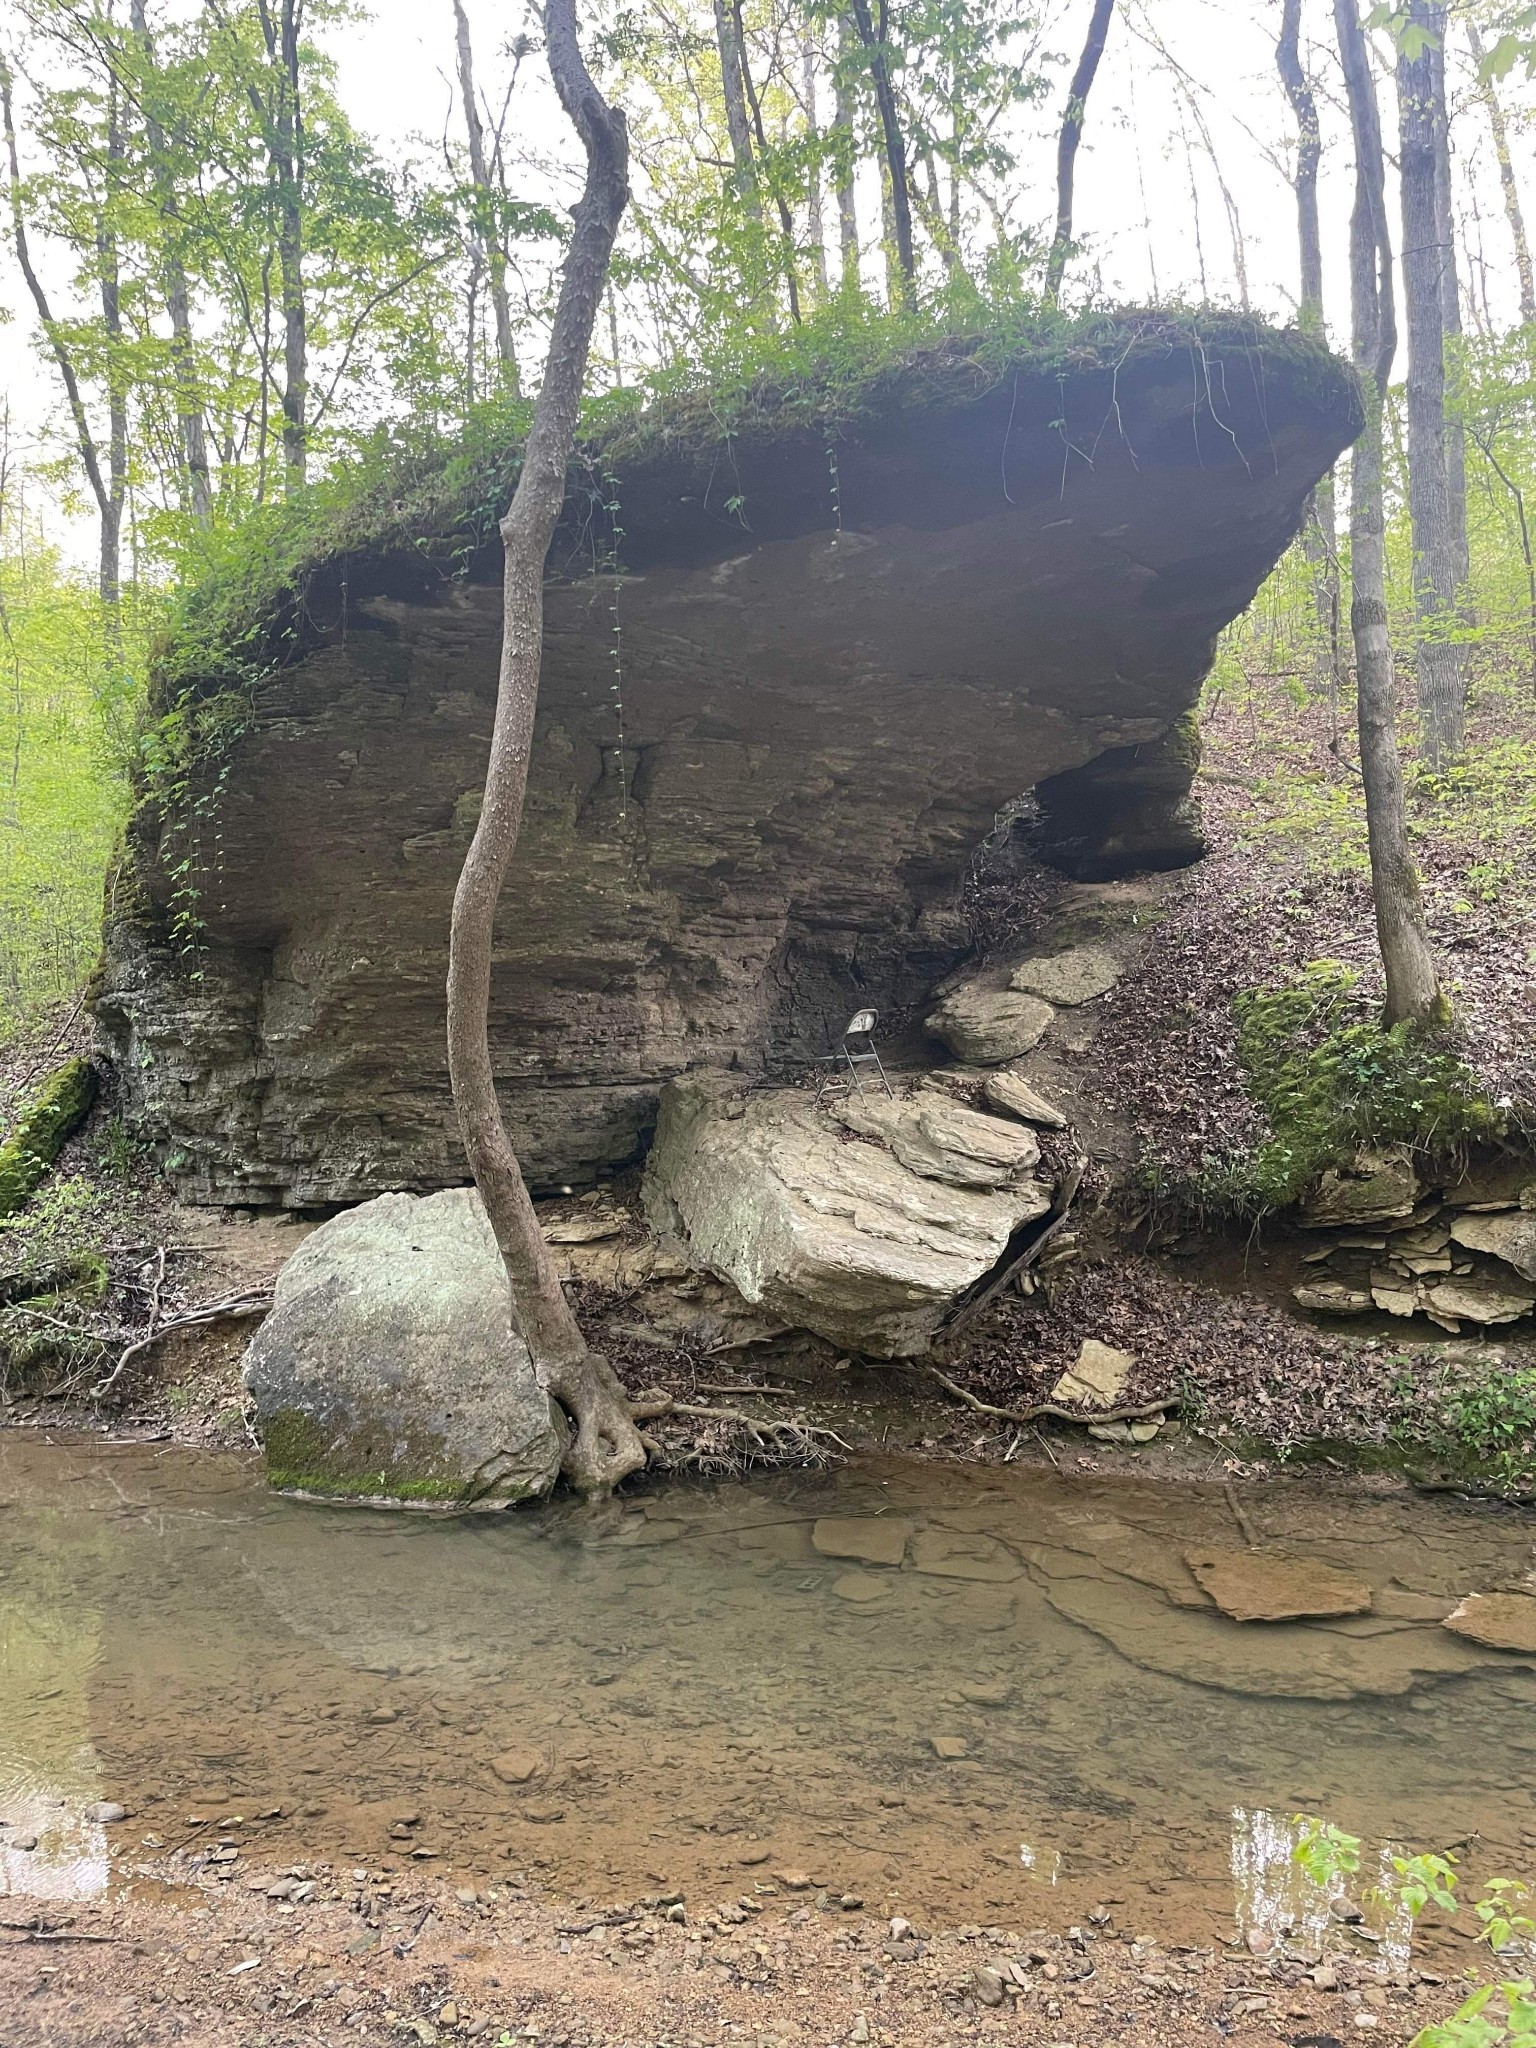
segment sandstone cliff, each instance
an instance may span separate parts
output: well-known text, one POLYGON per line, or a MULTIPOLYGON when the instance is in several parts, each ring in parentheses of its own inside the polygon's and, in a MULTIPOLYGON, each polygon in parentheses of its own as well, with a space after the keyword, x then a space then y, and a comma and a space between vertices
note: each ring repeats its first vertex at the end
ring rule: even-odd
MULTIPOLYGON (((1143 319, 1091 346, 1005 365, 958 350, 882 375, 854 406, 759 406, 730 432, 699 429, 707 404, 651 414, 588 452, 551 557, 544 681, 526 824, 501 916, 493 1021, 508 1114, 534 1184, 582 1183, 640 1154, 665 1080, 697 1065, 786 1074, 816 1057, 855 1004, 912 1011, 971 946, 960 897, 969 861, 1001 806, 1036 789, 1047 856, 1087 879, 1188 861, 1200 848, 1185 802, 1195 763, 1185 721, 1220 629, 1240 610, 1298 528, 1308 491, 1359 429, 1351 376, 1315 344, 1246 323, 1213 340, 1143 319)), ((247 696, 226 749, 138 806, 116 890, 95 1014, 130 1107, 188 1199, 308 1208, 464 1179, 442 1052, 447 908, 475 809, 492 711, 500 621, 497 547, 451 523, 316 559, 281 600, 290 630, 247 696)))

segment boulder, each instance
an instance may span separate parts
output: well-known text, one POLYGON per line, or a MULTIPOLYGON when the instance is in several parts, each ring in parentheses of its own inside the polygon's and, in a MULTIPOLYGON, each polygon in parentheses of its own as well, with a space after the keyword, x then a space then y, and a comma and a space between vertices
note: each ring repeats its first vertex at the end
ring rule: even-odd
POLYGON ((965 982, 950 991, 926 1020, 926 1029, 938 1038, 959 1058, 981 1064, 997 1064, 1031 1051, 1039 1042, 1055 1016, 1052 1006, 1034 995, 1005 988, 992 988, 976 982, 965 982))
POLYGON ((962 1187, 999 1188, 1021 1178, 1039 1163, 1040 1147, 1031 1130, 975 1111, 938 1089, 919 1088, 914 1094, 893 1097, 872 1093, 848 1097, 838 1108, 839 1119, 854 1131, 883 1140, 903 1165, 919 1175, 962 1187))
POLYGON ((1338 1227, 1386 1221, 1413 1215, 1420 1183, 1409 1153, 1395 1148, 1363 1149, 1348 1168, 1329 1168, 1301 1204, 1300 1220, 1305 1228, 1338 1227))
POLYGON ((1053 1129, 1066 1129, 1069 1119, 1021 1075, 1008 1070, 990 1072, 981 1086, 984 1099, 993 1107, 1037 1126, 1053 1129))
POLYGON ((913 1171, 883 1147, 852 1135, 805 1092, 793 1090, 745 1090, 726 1076, 703 1072, 666 1088, 644 1183, 644 1202, 654 1227, 684 1239, 695 1264, 733 1283, 747 1302, 791 1326, 808 1329, 841 1346, 878 1356, 913 1355, 927 1349, 949 1304, 995 1265, 1019 1225, 1048 1211, 1051 1193, 1040 1181, 1026 1178, 996 1189, 960 1188, 913 1171))
POLYGON ((1459 1245, 1497 1257, 1525 1279, 1536 1282, 1536 1209, 1521 1208, 1493 1213, 1462 1213, 1453 1220, 1450 1235, 1459 1245))
POLYGON ((476 1190, 459 1188, 424 1197, 384 1195, 331 1219, 309 1236, 281 1270, 271 1311, 246 1352, 243 1371, 273 1485, 324 1497, 379 1499, 420 1506, 500 1506, 551 1489, 565 1448, 564 1425, 513 1327, 510 1290, 495 1239, 476 1190))
POLYGON ((1010 979, 1010 988, 1034 994, 1051 1003, 1065 1007, 1075 1007, 1102 997, 1120 980, 1122 965, 1107 947, 1085 943, 1051 955, 1029 959, 1016 968, 1010 979))
POLYGON ((1226 1615, 1243 1622, 1272 1622, 1363 1613, 1371 1608, 1371 1591, 1365 1583, 1316 1560, 1294 1558, 1275 1553, 1210 1546, 1186 1553, 1186 1563, 1197 1581, 1226 1615))

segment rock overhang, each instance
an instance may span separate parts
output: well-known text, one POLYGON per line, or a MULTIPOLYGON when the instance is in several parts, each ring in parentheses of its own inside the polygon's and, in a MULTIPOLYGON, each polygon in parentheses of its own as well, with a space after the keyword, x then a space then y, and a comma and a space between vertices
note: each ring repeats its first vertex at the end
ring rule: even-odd
MULTIPOLYGON (((1083 873, 1182 862, 1197 849, 1183 804, 1195 763, 1184 725, 1218 631, 1243 606, 1296 530, 1309 490, 1359 426, 1354 380, 1314 343, 1250 327, 1239 346, 1137 330, 1118 354, 1072 365, 906 365, 838 423, 765 409, 712 445, 686 422, 623 429, 576 480, 551 558, 541 703, 525 830, 500 917, 492 1026, 506 1106, 536 1184, 578 1182, 626 1162, 643 1147, 663 1081, 698 1064, 780 1071, 814 1057, 849 1006, 915 1007, 967 951, 959 889, 973 849, 1002 804, 1037 787, 1063 863, 1083 873)), ((493 703, 500 624, 495 549, 439 543, 347 550, 313 566, 290 659, 267 673, 197 827, 147 802, 132 832, 133 906, 111 929, 98 1016, 135 1110, 191 1198, 314 1206, 463 1179, 441 1048, 447 906, 473 819, 493 703), (184 976, 173 931, 178 862, 190 853, 198 876, 198 979, 184 976)))

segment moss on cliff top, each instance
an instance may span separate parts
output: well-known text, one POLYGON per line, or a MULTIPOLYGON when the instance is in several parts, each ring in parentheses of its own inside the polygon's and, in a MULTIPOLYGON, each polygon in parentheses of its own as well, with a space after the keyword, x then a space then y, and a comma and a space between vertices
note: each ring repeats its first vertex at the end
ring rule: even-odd
MULTIPOLYGON (((1311 336, 1226 311, 1093 312, 1067 317, 1033 303, 1013 303, 955 324, 952 313, 890 316, 840 309, 788 334, 671 367, 638 385, 589 400, 572 469, 573 495, 601 506, 612 479, 718 461, 723 448, 763 446, 812 431, 831 439, 879 416, 939 411, 977 400, 1008 376, 1048 385, 1115 377, 1136 366, 1185 353, 1191 358, 1192 395, 1221 393, 1229 365, 1243 363, 1261 387, 1274 377, 1311 416, 1334 425, 1344 446, 1361 423, 1358 388, 1350 369, 1311 336)), ((151 713, 160 719, 188 702, 248 693, 263 676, 301 656, 310 640, 306 595, 321 567, 414 558, 428 578, 461 576, 490 547, 516 480, 531 406, 523 401, 481 407, 459 439, 418 442, 383 434, 372 449, 291 500, 253 512, 237 529, 210 538, 202 570, 183 585, 152 681, 151 713)), ((158 750, 168 759, 181 757, 188 736, 172 732, 158 750)))

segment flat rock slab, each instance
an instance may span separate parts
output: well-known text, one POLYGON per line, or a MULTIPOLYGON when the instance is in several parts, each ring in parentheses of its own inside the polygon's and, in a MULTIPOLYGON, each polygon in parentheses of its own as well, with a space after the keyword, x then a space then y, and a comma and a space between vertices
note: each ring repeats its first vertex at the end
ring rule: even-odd
POLYGON ((1495 1213, 1457 1215, 1452 1224, 1450 1234, 1459 1245, 1489 1254, 1505 1262, 1526 1280, 1536 1281, 1536 1209, 1523 1208, 1495 1213))
POLYGON ((1136 1362, 1135 1356, 1092 1338, 1083 1340, 1076 1364, 1059 1378, 1049 1395, 1052 1402, 1109 1409, 1117 1404, 1136 1362))
POLYGON ((1239 1551, 1209 1546, 1186 1552, 1185 1561, 1195 1578, 1222 1611, 1235 1620, 1271 1622, 1367 1612, 1371 1606, 1370 1587, 1331 1566, 1314 1561, 1250 1550, 1239 1551))
POLYGON ((518 1748, 501 1753, 491 1760, 490 1768, 497 1779, 504 1784, 516 1786, 526 1784, 543 1772, 544 1759, 537 1750, 518 1748))
POLYGON ((1041 1148, 1032 1130, 1016 1122, 982 1114, 937 1089, 920 1088, 914 1095, 891 1098, 875 1094, 847 1099, 838 1109, 839 1120, 856 1132, 881 1139, 911 1172, 958 1187, 1001 1188, 1027 1175, 1039 1162, 1041 1148))
POLYGON ((1123 969, 1113 953, 1106 946, 1084 945, 1051 955, 1025 960, 1011 975, 1010 988, 1033 994, 1051 1003, 1066 1007, 1076 1007, 1105 995, 1119 980, 1123 969))
POLYGON ((925 1021, 927 1030, 942 1040, 959 1059, 985 1065, 999 1064, 1029 1052, 1041 1041, 1055 1014, 1052 1006, 1034 995, 1011 989, 988 989, 974 983, 966 983, 951 991, 925 1021))
POLYGON ((883 1599, 890 1592, 891 1580, 871 1573, 854 1571, 840 1575, 833 1583, 832 1590, 837 1597, 854 1605, 863 1605, 883 1599))
POLYGON ((930 1529, 921 1531, 912 1540, 911 1551, 914 1569, 927 1575, 985 1583, 1008 1583, 1023 1576, 1023 1567, 1010 1551, 991 1537, 930 1529))
POLYGON ((1068 1118, 1022 1076, 1007 1070, 988 1072, 982 1087, 983 1096, 990 1106, 1031 1124, 1052 1129, 1065 1129, 1068 1118))
POLYGON ((899 1518, 861 1517, 825 1517, 816 1521, 812 1530, 812 1546, 822 1556, 854 1560, 886 1566, 899 1566, 904 1559, 907 1543, 914 1529, 913 1522, 899 1518))
POLYGON ((1492 1648, 1536 1655, 1536 1597, 1518 1593, 1491 1593, 1467 1596, 1444 1620, 1444 1628, 1492 1648))
MULTIPOLYGON (((1430 1285, 1420 1282, 1424 1304, 1439 1320, 1470 1321, 1483 1325, 1516 1321, 1536 1310, 1536 1290, 1517 1279, 1497 1277, 1491 1270, 1481 1274, 1452 1278, 1430 1285)), ((1478 1220, 1496 1221, 1491 1217, 1478 1220)))

